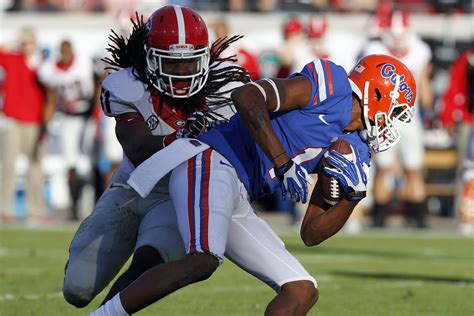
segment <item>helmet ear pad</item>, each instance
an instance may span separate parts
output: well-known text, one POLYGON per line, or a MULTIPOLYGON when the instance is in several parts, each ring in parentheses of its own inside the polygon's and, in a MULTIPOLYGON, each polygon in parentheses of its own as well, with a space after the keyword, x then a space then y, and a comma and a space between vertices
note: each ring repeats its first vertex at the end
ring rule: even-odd
POLYGON ((178 6, 165 6, 154 12, 148 20, 146 24, 147 34, 145 44, 146 58, 147 66, 146 73, 154 88, 163 93, 174 98, 187 98, 199 92, 203 87, 207 79, 209 68, 210 53, 209 48, 209 39, 207 27, 201 16, 190 8, 178 6), (190 63, 196 61, 197 65, 197 69, 188 73, 176 72, 167 72, 163 64, 171 61, 190 63), (183 86, 183 82, 188 83, 183 86))

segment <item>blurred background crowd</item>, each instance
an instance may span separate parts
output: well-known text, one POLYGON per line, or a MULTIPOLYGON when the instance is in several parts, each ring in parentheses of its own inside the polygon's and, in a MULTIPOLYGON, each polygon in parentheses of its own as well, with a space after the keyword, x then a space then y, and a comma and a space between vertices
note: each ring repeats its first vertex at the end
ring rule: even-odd
MULTIPOLYGON (((106 57, 107 38, 111 28, 127 37, 136 11, 145 16, 164 4, 182 4, 196 9, 203 15, 213 39, 240 33, 246 36, 230 48, 228 53, 237 55, 237 62, 251 71, 253 80, 265 77, 285 77, 298 70, 315 58, 331 59, 349 71, 357 59, 367 54, 379 53, 390 54, 402 60, 413 72, 417 81, 417 119, 404 129, 401 142, 392 151, 377 156, 372 163, 372 191, 352 216, 345 229, 356 232, 361 229, 403 226, 418 228, 432 227, 445 221, 467 234, 474 233, 474 3, 469 0, 312 0, 287 1, 267 0, 250 1, 242 0, 149 1, 142 0, 3 0, 0 5, 0 213, 2 224, 23 223, 34 226, 67 221, 77 221, 88 215, 121 158, 121 148, 115 138, 113 121, 102 114, 99 102, 100 84, 107 72, 101 59, 106 57)), ((277 191, 275 195, 259 201, 259 210, 284 214, 288 224, 298 226, 306 206, 280 201, 277 191)))

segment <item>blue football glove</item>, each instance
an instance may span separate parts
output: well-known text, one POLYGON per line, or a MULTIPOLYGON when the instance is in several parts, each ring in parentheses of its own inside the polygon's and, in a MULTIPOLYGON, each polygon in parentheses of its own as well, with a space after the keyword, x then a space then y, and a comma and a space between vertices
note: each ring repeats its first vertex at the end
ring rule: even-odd
POLYGON ((368 178, 369 168, 367 164, 361 162, 356 151, 355 152, 351 145, 353 161, 348 159, 338 152, 333 150, 330 150, 326 157, 326 161, 335 168, 324 167, 324 171, 337 179, 343 190, 345 199, 351 201, 361 201, 366 195, 368 178))
POLYGON ((288 162, 278 168, 275 168, 275 174, 280 181, 280 185, 282 193, 282 199, 286 200, 287 195, 296 202, 306 203, 308 195, 307 183, 313 183, 312 179, 309 175, 305 168, 301 166, 297 163, 290 159, 288 162))

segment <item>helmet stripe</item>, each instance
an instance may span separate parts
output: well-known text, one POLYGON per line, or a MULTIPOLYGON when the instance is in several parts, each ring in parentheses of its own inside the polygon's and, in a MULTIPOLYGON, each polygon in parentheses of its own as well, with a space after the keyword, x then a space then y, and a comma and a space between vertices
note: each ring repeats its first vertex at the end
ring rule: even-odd
POLYGON ((358 96, 361 101, 362 101, 362 93, 358 86, 357 85, 351 78, 349 78, 349 82, 353 92, 358 96))
POLYGON ((325 76, 322 64, 320 59, 316 59, 315 61, 314 59, 314 63, 318 77, 319 91, 319 98, 320 102, 322 102, 327 98, 326 83, 325 76))
POLYGON ((182 10, 180 6, 175 5, 174 7, 173 5, 176 14, 178 27, 178 36, 179 44, 185 44, 185 24, 182 10))

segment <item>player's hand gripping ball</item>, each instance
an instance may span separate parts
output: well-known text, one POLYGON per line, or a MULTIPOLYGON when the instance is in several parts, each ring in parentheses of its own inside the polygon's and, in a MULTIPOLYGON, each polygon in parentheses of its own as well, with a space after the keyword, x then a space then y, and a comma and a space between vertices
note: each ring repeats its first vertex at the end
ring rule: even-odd
POLYGON ((369 168, 367 164, 361 162, 357 154, 349 143, 339 138, 329 147, 321 162, 319 175, 324 199, 326 203, 333 205, 343 198, 350 201, 358 201, 362 199, 366 196, 369 168))
MULTIPOLYGON (((346 141, 342 139, 338 139, 333 142, 324 155, 319 164, 318 183, 320 180, 324 201, 330 205, 334 205, 346 196, 347 199, 352 200, 359 200, 365 197, 365 193, 367 184, 366 170, 362 169, 359 173, 360 177, 365 179, 365 185, 363 179, 354 180, 354 182, 360 182, 357 188, 359 190, 356 194, 354 189, 350 187, 343 173, 345 173, 355 170, 348 170, 357 167, 355 163, 357 161, 357 157, 353 150, 351 145, 346 141), (354 194, 358 196, 350 196, 354 194), (345 186, 341 185, 342 182, 345 186)), ((357 171, 355 171, 354 177, 357 177, 357 171)), ((349 179, 349 183, 353 184, 349 179)))

